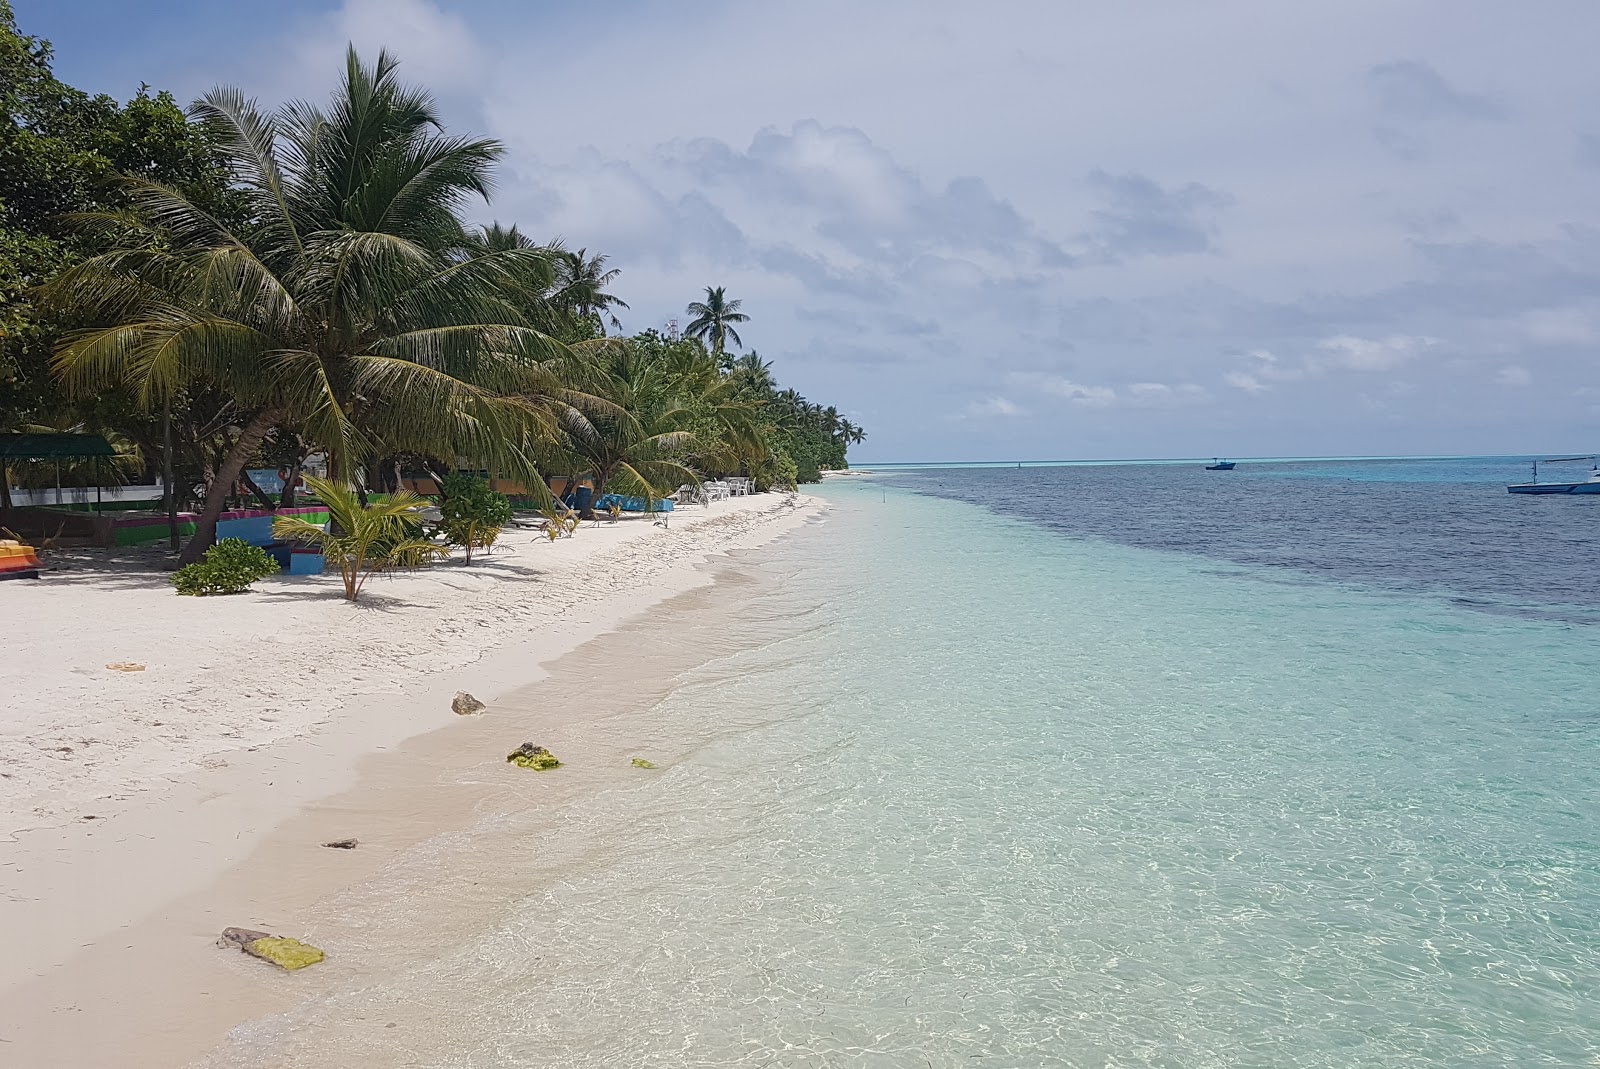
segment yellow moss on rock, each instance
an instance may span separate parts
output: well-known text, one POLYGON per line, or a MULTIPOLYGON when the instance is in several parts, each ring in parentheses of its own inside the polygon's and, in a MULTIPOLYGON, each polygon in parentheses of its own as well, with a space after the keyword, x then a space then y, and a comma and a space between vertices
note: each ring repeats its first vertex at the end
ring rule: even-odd
POLYGON ((293 938, 269 936, 252 941, 244 947, 247 953, 278 965, 288 971, 293 971, 323 962, 326 954, 322 950, 293 938))
POLYGON ((514 763, 521 767, 541 771, 557 768, 562 764, 555 756, 543 747, 525 743, 507 756, 507 761, 514 763))
POLYGON ((631 762, 633 767, 644 769, 655 769, 657 766, 652 762, 644 758, 634 757, 631 762))

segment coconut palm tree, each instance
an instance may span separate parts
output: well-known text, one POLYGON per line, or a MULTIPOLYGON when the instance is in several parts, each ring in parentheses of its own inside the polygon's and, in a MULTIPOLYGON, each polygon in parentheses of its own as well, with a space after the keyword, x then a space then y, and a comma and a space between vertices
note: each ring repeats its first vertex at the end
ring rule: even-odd
POLYGON ((751 405, 739 399, 734 381, 720 374, 704 350, 652 352, 632 342, 610 339, 580 346, 605 379, 595 390, 610 406, 582 416, 575 412, 564 424, 560 460, 571 470, 592 472, 595 501, 609 490, 651 498, 699 479, 697 467, 736 464, 739 453, 759 451, 751 405))
POLYGON ((349 50, 343 85, 326 110, 296 101, 267 116, 235 89, 216 89, 194 106, 239 179, 250 222, 238 227, 216 218, 169 187, 131 176, 123 181, 138 214, 133 218, 86 217, 84 223, 127 239, 60 276, 46 296, 102 325, 68 336, 55 363, 69 388, 87 393, 120 382, 152 406, 192 383, 219 387, 244 412, 238 433, 208 485, 195 536, 180 559, 193 560, 214 541, 216 519, 245 464, 273 428, 290 422, 307 443, 327 453, 335 477, 348 481, 363 462, 398 451, 457 458, 532 478, 528 446, 554 432, 558 408, 547 403, 571 354, 543 330, 528 304, 556 276, 552 251, 511 243, 462 257, 467 237, 455 212, 467 198, 486 196, 498 143, 442 134, 431 97, 399 83, 387 52, 368 68, 349 50))
POLYGON ((307 477, 306 484, 328 508, 331 523, 327 529, 297 516, 276 518, 273 523, 273 536, 284 541, 297 541, 321 549, 326 563, 339 571, 347 600, 356 602, 368 578, 380 572, 413 570, 449 554, 449 549, 422 536, 421 514, 428 502, 410 491, 400 490, 367 507, 362 506, 356 493, 336 481, 307 477))
POLYGON ((774 391, 776 383, 771 370, 772 363, 763 359, 753 350, 731 362, 729 373, 734 379, 740 389, 763 399, 768 398, 774 391))
POLYGON ((749 321, 749 316, 740 313, 741 300, 727 300, 724 287, 706 287, 706 301, 695 301, 687 305, 686 314, 694 317, 685 329, 686 336, 698 338, 709 343, 712 352, 720 357, 724 351, 726 339, 731 338, 735 345, 742 348, 742 340, 732 325, 749 321))
POLYGON ((602 254, 589 255, 584 247, 574 252, 563 250, 559 261, 560 275, 550 297, 551 304, 566 310, 579 319, 592 319, 601 324, 600 332, 604 335, 604 323, 608 321, 614 329, 621 331, 621 323, 613 309, 629 309, 629 304, 607 291, 607 287, 619 276, 621 270, 606 267, 608 257, 602 254))

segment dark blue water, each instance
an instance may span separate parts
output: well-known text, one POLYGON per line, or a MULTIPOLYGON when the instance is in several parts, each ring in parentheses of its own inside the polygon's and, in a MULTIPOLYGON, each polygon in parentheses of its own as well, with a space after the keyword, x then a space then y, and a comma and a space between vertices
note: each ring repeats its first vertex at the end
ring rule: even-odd
MULTIPOLYGON (((1200 555, 1259 570, 1258 576, 1294 582, 1329 581, 1400 593, 1433 595, 1478 610, 1590 625, 1600 623, 1600 571, 1595 562, 1596 532, 1600 527, 1600 496, 1528 496, 1507 494, 1506 484, 1529 480, 1529 461, 1503 458, 1241 464, 1232 472, 1207 472, 1198 464, 924 469, 894 472, 886 477, 920 493, 965 500, 1069 534, 1145 548, 1200 555)), ((1585 476, 1583 464, 1541 471, 1541 479, 1585 476)))

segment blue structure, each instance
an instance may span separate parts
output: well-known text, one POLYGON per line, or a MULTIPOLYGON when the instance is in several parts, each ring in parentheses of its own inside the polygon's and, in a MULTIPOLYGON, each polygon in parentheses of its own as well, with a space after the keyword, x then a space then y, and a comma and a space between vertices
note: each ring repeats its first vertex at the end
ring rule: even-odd
MULTIPOLYGON (((644 497, 631 497, 613 494, 607 494, 602 496, 596 504, 596 509, 603 511, 608 510, 614 502, 622 511, 633 512, 646 512, 646 505, 644 497)), ((672 512, 674 507, 674 502, 668 499, 657 499, 649 511, 656 512, 672 512)))

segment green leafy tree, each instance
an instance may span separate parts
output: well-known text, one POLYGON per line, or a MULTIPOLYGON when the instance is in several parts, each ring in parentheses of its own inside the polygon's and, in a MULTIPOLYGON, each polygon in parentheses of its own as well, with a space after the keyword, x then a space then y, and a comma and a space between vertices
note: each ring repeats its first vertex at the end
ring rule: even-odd
MULTIPOLYGON (((500 148, 494 141, 444 135, 430 96, 400 83, 389 54, 366 67, 351 49, 342 86, 326 110, 297 101, 268 116, 235 89, 216 89, 193 108, 237 175, 251 223, 235 227, 172 187, 133 175, 119 184, 138 212, 132 238, 66 272, 48 289, 53 306, 76 309, 103 325, 71 335, 55 362, 68 386, 83 394, 121 383, 150 406, 193 384, 215 385, 240 408, 239 429, 209 480, 195 535, 180 558, 191 561, 214 540, 215 522, 243 468, 274 428, 291 423, 305 443, 327 453, 333 475, 348 482, 363 464, 400 452, 459 458, 537 482, 528 447, 555 432, 561 366, 572 354, 538 327, 526 304, 553 273, 551 251, 513 246, 463 258, 466 233, 455 212, 468 198, 485 196, 500 148)), ((125 235, 129 218, 101 213, 86 220, 110 241, 125 235)))
POLYGON ((328 508, 331 522, 327 529, 297 516, 276 518, 273 523, 273 534, 278 540, 300 542, 322 550, 326 564, 340 572, 346 599, 355 602, 371 575, 388 572, 414 570, 448 555, 449 549, 422 536, 421 515, 428 502, 410 491, 402 490, 364 508, 357 494, 346 486, 331 480, 308 477, 305 483, 328 508))
POLYGON ((133 408, 124 395, 102 391, 69 407, 49 373, 49 362, 61 331, 73 324, 73 309, 46 316, 32 299, 32 289, 97 249, 94 242, 63 223, 68 215, 89 211, 114 211, 127 205, 125 194, 107 179, 126 172, 176 188, 217 214, 229 215, 234 205, 223 160, 202 129, 189 122, 170 96, 143 88, 125 106, 108 96, 90 96, 57 80, 51 70, 52 51, 49 43, 18 30, 9 0, 0 0, 0 430, 14 430, 28 423, 84 423, 96 430, 127 428, 133 408))
POLYGON ((503 529, 512 519, 512 506, 506 496, 493 490, 484 479, 455 473, 444 480, 439 508, 441 517, 438 529, 448 543, 464 547, 466 564, 471 564, 473 548, 491 548, 503 529))

